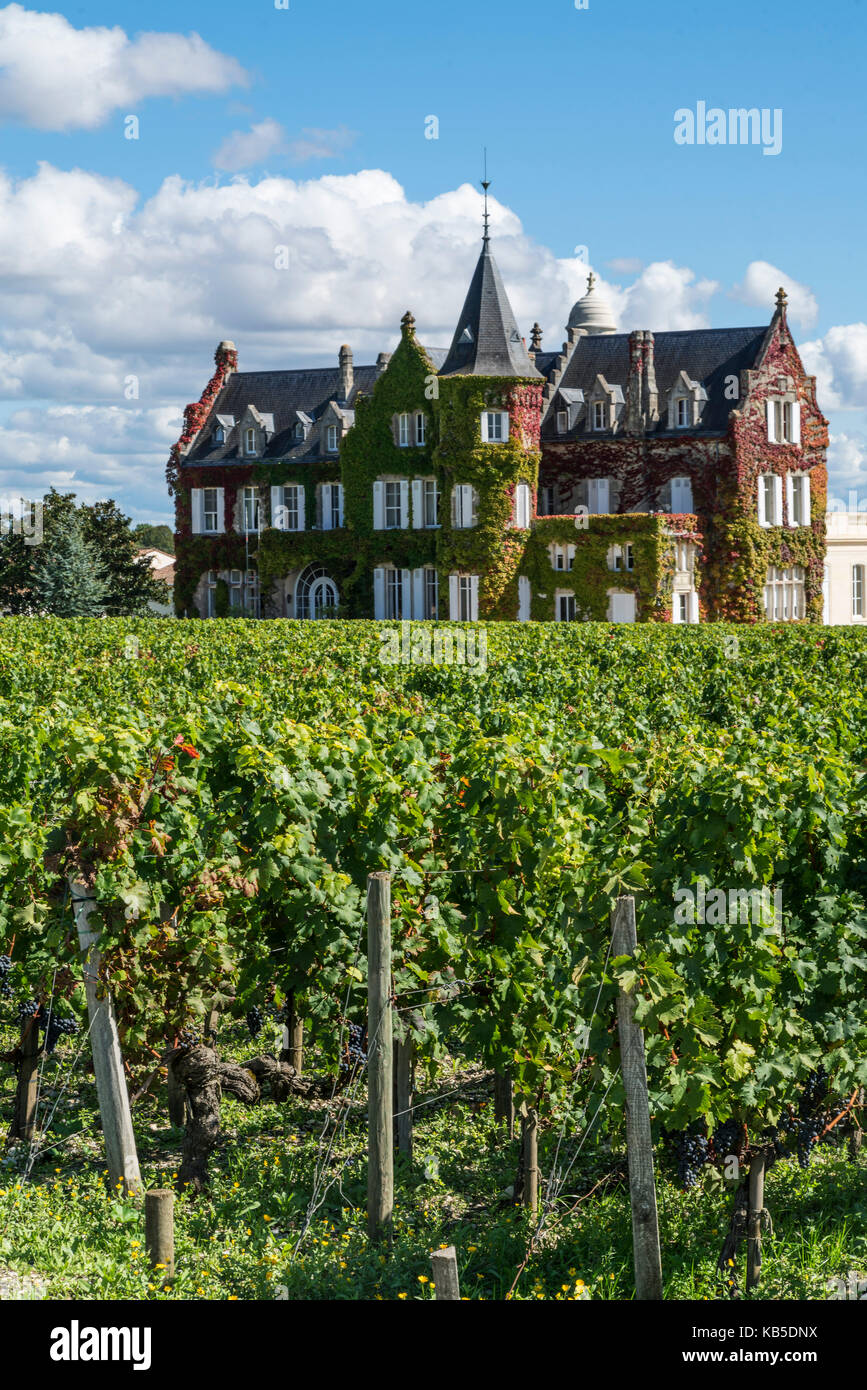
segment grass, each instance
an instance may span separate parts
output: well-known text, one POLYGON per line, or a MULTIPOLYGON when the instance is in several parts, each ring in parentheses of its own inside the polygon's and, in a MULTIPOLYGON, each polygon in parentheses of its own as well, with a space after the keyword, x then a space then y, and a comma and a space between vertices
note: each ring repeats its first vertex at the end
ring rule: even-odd
MULTIPOLYGON (((56 1110, 50 1136, 55 1149, 40 1159, 25 1182, 23 1145, 0 1159, 0 1270, 39 1277, 45 1297, 56 1299, 416 1300, 433 1298, 429 1252, 443 1244, 456 1245, 462 1294, 469 1299, 503 1300, 527 1251, 530 1219, 506 1194, 515 1177, 517 1142, 509 1143, 493 1120, 487 1082, 470 1069, 470 1086, 449 1104, 418 1111, 413 1164, 396 1156, 394 1245, 389 1258, 365 1234, 366 1161, 364 1105, 357 1105, 332 1147, 320 1204, 306 1224, 317 1165, 322 1170, 328 1108, 296 1102, 245 1109, 229 1097, 223 1103, 224 1141, 211 1163, 211 1193, 195 1201, 182 1194, 175 1204, 176 1275, 168 1288, 145 1261, 141 1204, 108 1191, 92 1081, 76 1075, 56 1110)), ((824 1299, 828 1280, 867 1265, 867 1154, 850 1161, 844 1148, 823 1148, 806 1171, 791 1162, 778 1163, 768 1173, 765 1197, 775 1228, 765 1236, 761 1299, 824 1299)), ((629 1299, 633 1290, 630 1212, 616 1115, 609 1130, 601 1129, 584 1148, 567 1185, 568 1197, 553 1211, 511 1297, 519 1300, 629 1299)), ((659 1153, 657 1184, 666 1299, 728 1299, 728 1289, 715 1270, 732 1200, 722 1181, 707 1170, 703 1185, 689 1193, 678 1190, 667 1155, 659 1153)), ((173 1185, 183 1134, 167 1124, 164 1092, 143 1097, 133 1112, 144 1184, 173 1185)), ((45 1062, 41 1113, 57 1099, 73 1053, 69 1044, 60 1044, 60 1058, 45 1062)), ((549 1169, 557 1136, 554 1125, 540 1136, 540 1167, 549 1169)), ((0 1102, 8 1112, 15 1078, 7 1067, 0 1076, 0 1102)), ((456 1084, 450 1069, 437 1079, 443 1092, 456 1084)))

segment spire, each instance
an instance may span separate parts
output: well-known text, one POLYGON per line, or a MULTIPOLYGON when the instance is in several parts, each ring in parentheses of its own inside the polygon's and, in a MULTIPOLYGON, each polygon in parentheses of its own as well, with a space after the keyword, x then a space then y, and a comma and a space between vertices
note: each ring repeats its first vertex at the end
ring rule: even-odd
POLYGON ((469 288, 450 349, 439 375, 471 375, 528 378, 534 379, 542 377, 534 366, 521 336, 496 263, 490 250, 489 217, 487 203, 487 190, 490 185, 485 166, 485 178, 482 182, 485 198, 483 247, 469 288))

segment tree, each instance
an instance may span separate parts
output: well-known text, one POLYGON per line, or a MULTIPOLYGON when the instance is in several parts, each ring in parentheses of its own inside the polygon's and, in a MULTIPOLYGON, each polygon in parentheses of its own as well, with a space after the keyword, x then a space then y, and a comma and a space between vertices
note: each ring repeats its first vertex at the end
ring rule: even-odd
POLYGON ((61 617, 88 617, 100 615, 105 609, 106 587, 100 571, 99 558, 94 548, 84 537, 79 514, 74 512, 56 520, 51 541, 40 548, 31 581, 32 604, 39 612, 61 617))
POLYGON ((76 507, 75 494, 61 494, 53 489, 42 501, 42 537, 39 544, 28 544, 27 537, 20 534, 3 534, 0 538, 0 612, 15 614, 61 610, 47 607, 48 561, 59 545, 61 554, 69 552, 69 527, 77 526, 80 538, 90 549, 92 577, 103 586, 98 610, 118 617, 146 613, 149 601, 166 603, 167 587, 154 577, 148 563, 137 556, 140 547, 129 522, 112 500, 76 507))
POLYGON ((175 543, 173 531, 167 524, 138 523, 133 530, 133 534, 140 548, 156 548, 172 556, 175 552, 175 543))

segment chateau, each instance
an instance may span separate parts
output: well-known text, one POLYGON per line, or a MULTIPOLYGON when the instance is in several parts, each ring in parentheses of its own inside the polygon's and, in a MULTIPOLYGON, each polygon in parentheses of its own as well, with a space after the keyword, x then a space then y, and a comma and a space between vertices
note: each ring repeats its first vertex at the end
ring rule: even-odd
POLYGON ((334 369, 241 372, 233 342, 218 345, 215 371, 199 401, 185 408, 184 431, 169 460, 168 481, 176 500, 176 611, 181 615, 210 617, 236 611, 263 617, 658 622, 822 620, 828 429, 786 323, 786 295, 780 290, 769 326, 621 335, 594 280, 569 313, 561 349, 543 351, 539 324, 522 337, 491 249, 486 220, 482 249, 448 351, 421 345, 411 313, 404 314, 397 350, 359 367, 344 345, 334 369))

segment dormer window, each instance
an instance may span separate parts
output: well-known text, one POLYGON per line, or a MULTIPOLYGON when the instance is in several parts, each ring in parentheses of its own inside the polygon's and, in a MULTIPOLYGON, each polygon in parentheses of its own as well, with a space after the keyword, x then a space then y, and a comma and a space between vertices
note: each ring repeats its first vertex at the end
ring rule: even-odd
POLYGON ((339 430, 337 425, 333 424, 327 426, 326 435, 326 448, 329 453, 337 453, 339 449, 339 430))
POLYGON ((690 401, 684 397, 679 397, 676 402, 676 423, 678 428, 685 428, 691 425, 691 421, 690 401))
POLYGON ((256 431, 254 427, 249 427, 245 430, 244 439, 244 451, 247 456, 254 456, 256 453, 256 431))
POLYGON ((771 399, 767 403, 768 438, 770 442, 793 444, 800 444, 800 405, 795 399, 771 399))
POLYGON ((215 430, 213 438, 215 444, 222 445, 225 443, 226 433, 224 428, 222 425, 218 425, 215 430))
POLYGON ((594 401, 592 409, 593 413, 593 430, 602 431, 607 428, 606 413, 606 403, 603 401, 594 401))
POLYGON ((481 436, 483 442, 492 443, 506 442, 509 438, 509 416, 507 412, 487 411, 481 415, 481 436))
POLYGON ((299 441, 303 441, 305 437, 305 430, 302 423, 298 422, 294 428, 294 438, 299 441))
POLYGON ((569 427, 569 418, 568 411, 557 411, 556 422, 557 432, 562 434, 567 432, 569 427))

